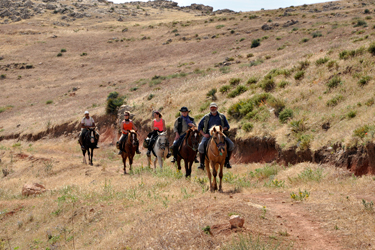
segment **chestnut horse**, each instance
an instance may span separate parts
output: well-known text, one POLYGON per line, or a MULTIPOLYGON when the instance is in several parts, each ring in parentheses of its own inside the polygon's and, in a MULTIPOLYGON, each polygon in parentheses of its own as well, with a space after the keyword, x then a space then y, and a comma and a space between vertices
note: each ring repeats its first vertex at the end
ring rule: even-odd
POLYGON ((209 132, 211 136, 210 140, 208 141, 208 145, 206 149, 206 153, 207 157, 206 156, 205 163, 207 172, 210 184, 210 191, 213 192, 217 190, 217 186, 216 177, 218 173, 220 181, 219 188, 219 192, 222 192, 222 186, 223 168, 225 161, 227 153, 227 146, 225 142, 225 136, 221 125, 215 126, 211 128, 209 132), (210 165, 212 169, 213 181, 211 181, 210 165))
POLYGON ((138 144, 137 134, 134 130, 130 130, 128 133, 128 135, 123 147, 121 147, 125 149, 125 151, 123 151, 121 155, 122 157, 124 168, 124 174, 126 174, 126 161, 127 157, 129 159, 130 171, 132 170, 133 157, 134 157, 138 144))
POLYGON ((195 159, 200 140, 200 136, 201 136, 196 127, 191 127, 188 131, 187 129, 186 135, 184 139, 177 155, 177 160, 178 170, 181 170, 181 160, 183 159, 185 164, 186 176, 186 178, 190 176, 191 176, 192 166, 193 163, 195 159))

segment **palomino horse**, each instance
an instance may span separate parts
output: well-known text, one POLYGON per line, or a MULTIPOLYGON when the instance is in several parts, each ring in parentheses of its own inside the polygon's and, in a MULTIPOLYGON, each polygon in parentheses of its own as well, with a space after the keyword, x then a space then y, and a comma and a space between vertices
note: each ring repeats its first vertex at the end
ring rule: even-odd
POLYGON ((97 140, 95 137, 95 129, 93 128, 89 128, 85 135, 83 137, 83 145, 85 149, 82 149, 83 157, 83 163, 86 164, 87 164, 85 155, 87 149, 88 154, 88 158, 90 166, 91 165, 93 165, 92 161, 93 159, 93 151, 97 144, 97 140), (90 154, 90 150, 91 148, 91 152, 90 154))
POLYGON ((124 168, 124 174, 126 174, 126 161, 127 157, 129 159, 130 171, 132 170, 133 157, 134 157, 138 144, 137 134, 134 130, 130 130, 129 132, 128 130, 128 135, 126 140, 124 143, 124 145, 121 145, 123 149, 125 149, 125 151, 123 151, 121 155, 122 157, 124 168))
POLYGON ((225 161, 227 153, 227 146, 225 142, 225 136, 223 130, 221 126, 215 126, 210 129, 211 138, 208 142, 205 163, 208 176, 210 184, 210 191, 213 192, 217 190, 217 186, 216 177, 219 170, 219 177, 220 181, 219 188, 219 192, 222 192, 222 186, 223 168, 225 161), (213 181, 211 183, 211 178, 210 165, 212 169, 213 181))
POLYGON ((192 166, 193 163, 195 159, 200 140, 200 136, 201 136, 196 127, 191 127, 188 131, 187 129, 186 135, 183 141, 178 154, 177 156, 177 160, 178 170, 181 170, 181 160, 183 159, 185 164, 186 176, 186 178, 190 176, 191 176, 192 166))
MULTIPOLYGON (((161 169, 163 165, 163 159, 165 158, 169 151, 169 143, 167 137, 167 133, 165 132, 163 132, 159 134, 157 139, 153 147, 153 150, 156 156, 154 160, 154 170, 156 170, 156 162, 157 160, 161 169)), ((150 167, 151 163, 151 154, 148 158, 148 167, 150 167)))

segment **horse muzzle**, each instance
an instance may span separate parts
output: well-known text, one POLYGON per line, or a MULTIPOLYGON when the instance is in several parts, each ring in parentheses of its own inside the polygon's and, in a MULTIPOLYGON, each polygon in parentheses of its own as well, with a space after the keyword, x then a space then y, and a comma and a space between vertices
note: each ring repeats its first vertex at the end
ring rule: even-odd
POLYGON ((95 139, 93 138, 91 138, 90 141, 91 143, 95 143, 95 139))

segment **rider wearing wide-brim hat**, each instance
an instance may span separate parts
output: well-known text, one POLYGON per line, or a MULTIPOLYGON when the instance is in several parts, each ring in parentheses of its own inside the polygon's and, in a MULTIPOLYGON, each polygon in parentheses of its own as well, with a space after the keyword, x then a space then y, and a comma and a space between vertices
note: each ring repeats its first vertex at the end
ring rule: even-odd
MULTIPOLYGON (((173 159, 170 161, 173 163, 177 160, 178 149, 183 140, 186 135, 186 131, 190 128, 197 125, 195 124, 194 118, 189 116, 189 113, 191 110, 184 106, 180 109, 181 116, 176 119, 174 125, 174 130, 175 136, 174 141, 172 146, 173 150, 173 159)), ((195 162, 198 163, 197 159, 195 159, 195 162)))
MULTIPOLYGON (((198 128, 203 137, 201 142, 199 145, 198 149, 200 156, 200 164, 199 169, 204 169, 205 155, 205 148, 204 148, 206 143, 210 138, 209 130, 211 127, 221 125, 224 132, 229 130, 230 126, 224 114, 222 114, 217 111, 218 105, 214 102, 210 104, 210 112, 203 117, 199 123, 198 128)), ((225 140, 228 146, 227 156, 225 163, 225 167, 231 168, 229 160, 234 149, 234 143, 226 135, 225 140)))
MULTIPOLYGON (((89 128, 95 128, 95 126, 96 126, 93 118, 89 116, 89 111, 86 110, 84 113, 84 116, 80 123, 81 125, 81 130, 79 135, 79 139, 78 141, 81 146, 81 150, 85 150, 83 143, 83 137, 87 132, 89 128)), ((99 135, 97 131, 95 131, 95 135, 98 142, 99 140, 99 135)), ((96 144, 96 147, 94 148, 99 148, 96 144)))
MULTIPOLYGON (((136 133, 137 131, 137 129, 133 122, 130 118, 130 113, 129 111, 125 111, 124 114, 124 119, 121 123, 121 132, 122 134, 119 140, 116 144, 116 146, 119 150, 119 153, 117 154, 121 155, 124 151, 125 153, 125 147, 124 149, 123 142, 127 139, 129 131, 133 129, 136 133)), ((136 152, 137 154, 141 154, 141 152, 139 150, 139 143, 137 143, 137 147, 136 152)))

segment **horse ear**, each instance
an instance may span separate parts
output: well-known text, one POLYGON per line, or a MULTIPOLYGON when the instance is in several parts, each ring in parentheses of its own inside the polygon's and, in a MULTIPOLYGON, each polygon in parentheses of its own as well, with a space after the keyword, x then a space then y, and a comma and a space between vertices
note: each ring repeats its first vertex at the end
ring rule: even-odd
POLYGON ((213 127, 213 132, 217 132, 216 127, 217 126, 213 127))
POLYGON ((224 131, 223 130, 223 129, 221 125, 219 125, 220 132, 224 131))

